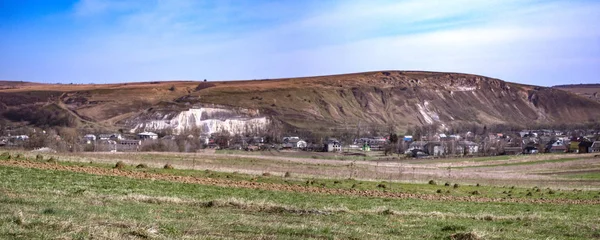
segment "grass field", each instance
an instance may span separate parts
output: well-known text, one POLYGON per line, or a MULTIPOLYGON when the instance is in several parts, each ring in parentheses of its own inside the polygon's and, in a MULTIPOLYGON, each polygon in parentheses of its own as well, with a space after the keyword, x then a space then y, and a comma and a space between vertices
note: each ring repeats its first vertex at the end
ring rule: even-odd
MULTIPOLYGON (((462 184, 457 181, 444 182, 437 179, 435 184, 419 184, 391 181, 373 181, 354 179, 307 178, 295 175, 253 174, 186 169, 138 168, 133 163, 120 169, 113 169, 114 163, 61 161, 53 163, 24 156, 17 158, 13 155, 10 159, 0 156, 0 239, 308 239, 600 239, 600 190, 590 190, 515 186, 462 184)), ((592 171, 581 178, 597 182, 592 171)))

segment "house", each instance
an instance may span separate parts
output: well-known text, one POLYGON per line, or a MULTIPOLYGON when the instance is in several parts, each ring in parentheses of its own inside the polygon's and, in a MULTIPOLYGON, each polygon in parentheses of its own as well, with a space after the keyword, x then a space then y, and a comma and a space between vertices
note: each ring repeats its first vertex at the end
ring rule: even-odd
POLYGON ((590 148, 590 152, 596 153, 600 152, 600 141, 595 141, 590 148))
POLYGON ((110 138, 111 134, 99 134, 98 137, 99 140, 110 140, 110 138))
POLYGON ((593 142, 585 140, 584 140, 580 142, 578 146, 578 153, 589 153, 591 148, 593 144, 593 142))
POLYGON ((412 142, 413 140, 413 136, 409 135, 405 135, 403 139, 405 142, 412 142))
POLYGON ((579 145, 581 141, 581 140, 577 138, 572 138, 570 142, 568 151, 571 152, 578 153, 579 151, 579 145))
POLYGON ((545 148, 546 152, 551 153, 563 153, 567 151, 567 148, 563 139, 558 139, 556 140, 552 140, 548 142, 547 143, 545 148))
POLYGON ((26 135, 15 135, 17 136, 13 136, 12 138, 19 141, 25 141, 29 139, 30 138, 26 135))
POLYGON ((297 137, 293 137, 295 138, 289 138, 285 139, 284 137, 284 143, 282 146, 283 148, 294 149, 306 149, 307 147, 307 142, 297 137))
POLYGON ((112 140, 122 140, 124 139, 121 134, 117 133, 112 133, 114 134, 110 134, 109 139, 112 140))
POLYGON ((433 141, 425 144, 424 148, 426 153, 433 156, 440 156, 445 155, 445 146, 443 146, 441 142, 437 141, 433 141))
POLYGON ((552 145, 550 149, 549 150, 550 153, 565 153, 567 151, 567 147, 563 145, 557 145, 559 146, 552 145))
POLYGON ((95 135, 91 134, 87 134, 83 137, 84 141, 85 141, 89 144, 94 141, 96 141, 97 137, 95 135))
POLYGON ((471 141, 459 141, 458 145, 464 148, 464 154, 469 155, 479 153, 479 145, 471 141))
POLYGON ((150 132, 142 132, 137 135, 139 139, 144 140, 154 140, 158 139, 158 135, 156 133, 150 132))
POLYGON ((326 143, 324 145, 324 150, 327 152, 340 152, 341 150, 341 146, 340 142, 335 139, 331 139, 326 143))
POLYGON ((123 145, 141 145, 141 140, 122 140, 118 142, 120 143, 118 144, 123 145))
POLYGON ((514 146, 512 147, 504 147, 504 154, 509 155, 517 155, 522 153, 523 151, 522 147, 514 146))
POLYGON ((411 143, 410 142, 409 148, 406 150, 409 151, 416 150, 425 151, 425 147, 427 143, 428 142, 422 141, 415 141, 411 143))

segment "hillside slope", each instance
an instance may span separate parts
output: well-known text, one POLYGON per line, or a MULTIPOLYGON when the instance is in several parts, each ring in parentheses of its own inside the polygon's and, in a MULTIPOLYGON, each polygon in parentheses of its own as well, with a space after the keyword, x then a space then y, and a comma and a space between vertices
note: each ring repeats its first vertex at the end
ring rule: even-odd
POLYGON ((553 88, 559 89, 571 92, 581 96, 584 97, 600 102, 600 84, 575 84, 571 85, 563 85, 553 86, 553 88))
POLYGON ((554 124, 591 121, 600 119, 600 103, 559 89, 524 85, 476 75, 454 73, 391 71, 383 71, 327 76, 269 80, 208 82, 181 81, 90 85, 53 85, 40 84, 18 85, 13 88, 0 90, 0 109, 3 117, 13 121, 23 120, 6 113, 17 109, 42 107, 51 104, 55 107, 63 107, 65 113, 76 115, 70 121, 78 120, 79 124, 97 124, 104 127, 131 129, 146 121, 169 118, 189 109, 202 107, 225 108, 242 117, 267 117, 273 120, 298 129, 315 130, 334 127, 351 127, 360 124, 381 127, 393 125, 402 130, 412 125, 459 123, 497 124, 502 123, 522 125, 536 123, 554 124))

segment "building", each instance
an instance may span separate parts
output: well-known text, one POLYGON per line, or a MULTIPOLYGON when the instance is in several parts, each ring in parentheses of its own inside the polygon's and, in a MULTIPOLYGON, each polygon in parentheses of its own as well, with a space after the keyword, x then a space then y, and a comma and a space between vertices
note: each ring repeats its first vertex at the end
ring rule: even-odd
POLYGON ((584 140, 580 142, 578 146, 578 153, 589 153, 593 144, 593 142, 585 140, 584 140))
POLYGON ((600 152, 600 141, 595 141, 590 148, 590 152, 596 153, 600 152))
POLYGON ((142 132, 137 135, 139 139, 144 140, 154 140, 158 139, 158 135, 156 133, 150 132, 142 132))
POLYGON ((86 141, 89 145, 92 142, 96 141, 97 137, 95 135, 91 134, 87 134, 83 137, 84 141, 86 141))
POLYGON ((327 152, 341 152, 341 146, 340 142, 335 139, 331 139, 326 143, 324 145, 324 150, 327 152))
POLYGON ((283 148, 294 149, 306 149, 307 147, 307 142, 297 137, 294 137, 290 138, 284 138, 284 142, 282 146, 283 148))
POLYGON ((459 146, 463 147, 465 156, 466 155, 471 155, 479 153, 479 145, 471 141, 459 141, 459 146))

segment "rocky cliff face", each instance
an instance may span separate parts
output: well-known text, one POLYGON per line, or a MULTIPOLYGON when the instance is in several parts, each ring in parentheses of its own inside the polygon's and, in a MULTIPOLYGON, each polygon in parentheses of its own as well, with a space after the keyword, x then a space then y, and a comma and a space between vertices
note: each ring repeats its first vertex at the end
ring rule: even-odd
POLYGON ((393 125, 400 130, 414 125, 471 123, 486 124, 506 123, 520 125, 539 123, 553 124, 594 121, 600 119, 600 103, 559 89, 524 85, 476 75, 453 73, 384 71, 329 76, 253 81, 207 82, 161 82, 100 85, 29 85, 7 89, 0 89, 0 110, 5 118, 15 122, 21 119, 10 118, 4 113, 26 107, 30 109, 51 104, 63 108, 62 114, 71 114, 84 125, 95 124, 100 126, 130 129, 134 131, 172 129, 176 134, 194 128, 200 128, 206 132, 226 131, 237 132, 246 131, 251 128, 265 128, 271 121, 295 128, 316 131, 328 128, 351 128, 359 124, 371 126, 385 127, 393 125))
POLYGON ((141 114, 134 118, 125 121, 124 125, 134 126, 130 132, 147 131, 160 131, 169 130, 176 134, 182 134, 186 132, 194 132, 199 130, 203 133, 210 134, 225 131, 234 134, 240 134, 264 131, 269 122, 266 116, 261 117, 250 114, 234 111, 230 109, 218 108, 193 108, 181 112, 165 111, 154 111, 150 113, 141 114))

